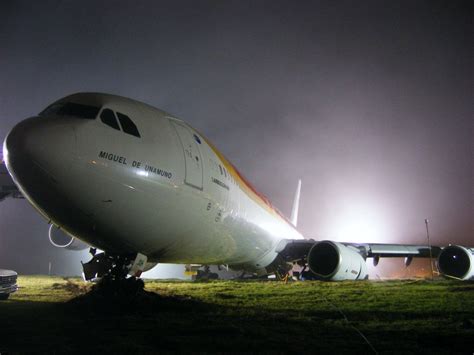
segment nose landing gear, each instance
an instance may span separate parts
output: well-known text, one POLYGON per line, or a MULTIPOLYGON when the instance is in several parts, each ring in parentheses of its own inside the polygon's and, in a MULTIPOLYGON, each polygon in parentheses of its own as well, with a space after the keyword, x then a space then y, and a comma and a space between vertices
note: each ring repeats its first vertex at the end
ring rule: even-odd
POLYGON ((104 252, 96 254, 96 248, 91 248, 90 252, 92 255, 92 259, 86 263, 82 263, 83 269, 83 275, 85 280, 89 281, 100 278, 107 278, 111 280, 122 280, 127 278, 127 275, 131 275, 135 277, 139 277, 144 269, 148 258, 144 255, 139 253, 135 254, 116 254, 104 252))

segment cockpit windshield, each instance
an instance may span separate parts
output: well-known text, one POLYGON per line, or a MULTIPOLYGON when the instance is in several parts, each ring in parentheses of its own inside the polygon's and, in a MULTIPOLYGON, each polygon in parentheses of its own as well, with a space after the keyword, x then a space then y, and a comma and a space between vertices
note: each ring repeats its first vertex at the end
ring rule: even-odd
POLYGON ((46 109, 39 114, 42 116, 58 115, 61 116, 70 116, 87 119, 95 119, 100 111, 100 107, 93 106, 75 103, 67 102, 61 103, 55 103, 46 108, 46 109))

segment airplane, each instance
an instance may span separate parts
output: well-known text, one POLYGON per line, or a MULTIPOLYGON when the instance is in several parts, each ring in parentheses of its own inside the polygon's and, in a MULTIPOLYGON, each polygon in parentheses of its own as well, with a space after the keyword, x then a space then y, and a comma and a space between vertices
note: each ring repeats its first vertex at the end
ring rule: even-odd
POLYGON ((134 277, 139 278, 142 272, 150 269, 159 263, 198 265, 224 265, 233 270, 241 270, 257 276, 273 275, 282 278, 296 265, 301 266, 306 274, 315 279, 331 281, 367 279, 368 275, 366 260, 371 257, 375 266, 381 257, 404 257, 407 267, 415 257, 436 258, 439 273, 447 277, 463 280, 474 279, 474 248, 457 245, 444 246, 360 243, 307 239, 296 229, 301 186, 299 181, 290 218, 286 218, 267 198, 257 191, 229 160, 202 134, 179 118, 144 103, 114 95, 98 93, 77 93, 63 98, 53 103, 36 116, 20 121, 8 134, 3 144, 4 163, 19 192, 7 189, 5 195, 22 196, 50 223, 49 238, 53 245, 69 249, 89 248, 93 259, 83 264, 84 278, 89 281, 106 277, 118 280, 134 277))

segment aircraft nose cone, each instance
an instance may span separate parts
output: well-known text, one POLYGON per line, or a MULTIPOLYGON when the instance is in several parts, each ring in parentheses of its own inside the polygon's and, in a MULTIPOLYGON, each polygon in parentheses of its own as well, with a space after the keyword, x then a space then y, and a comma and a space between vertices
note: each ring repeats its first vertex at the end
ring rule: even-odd
POLYGON ((56 182, 61 179, 61 175, 66 171, 74 159, 76 146, 74 129, 63 122, 52 121, 42 118, 33 117, 23 121, 16 125, 10 132, 5 140, 3 148, 4 157, 6 161, 8 169, 15 179, 26 191, 37 188, 45 188, 37 185, 48 181, 56 182))

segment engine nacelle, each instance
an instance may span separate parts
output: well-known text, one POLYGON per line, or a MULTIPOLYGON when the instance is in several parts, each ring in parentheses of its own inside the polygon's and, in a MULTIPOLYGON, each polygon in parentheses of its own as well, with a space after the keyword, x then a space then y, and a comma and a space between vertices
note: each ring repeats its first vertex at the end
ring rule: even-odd
POLYGON ((83 250, 89 248, 89 246, 81 241, 71 236, 61 229, 52 224, 49 229, 49 239, 52 245, 56 247, 63 248, 70 250, 83 250))
POLYGON ((343 280, 348 280, 367 279, 368 275, 366 262, 356 249, 344 245, 336 242, 328 241, 321 241, 312 246, 308 254, 307 260, 309 268, 315 275, 324 280, 332 280, 336 281, 343 280))
POLYGON ((438 257, 438 269, 443 276, 464 280, 474 279, 474 249, 469 249, 462 246, 455 245, 451 245, 442 249, 438 257))

